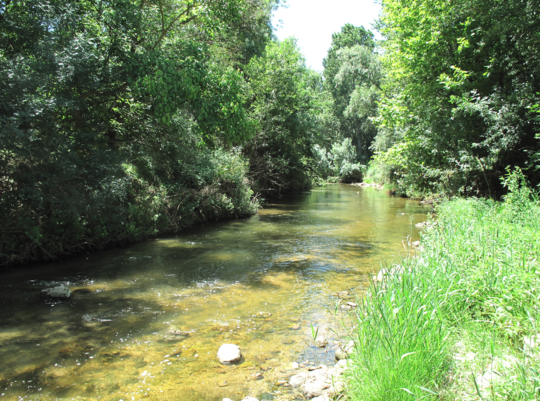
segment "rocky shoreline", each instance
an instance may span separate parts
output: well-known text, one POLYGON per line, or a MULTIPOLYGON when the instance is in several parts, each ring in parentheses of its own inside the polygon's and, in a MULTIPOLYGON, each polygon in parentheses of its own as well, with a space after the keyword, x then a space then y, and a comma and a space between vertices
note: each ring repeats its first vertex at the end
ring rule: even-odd
MULTIPOLYGON (((343 374, 346 370, 349 364, 348 359, 341 359, 332 367, 322 365, 315 367, 311 367, 307 368, 301 372, 292 376, 287 384, 292 387, 300 390, 305 398, 314 401, 329 401, 342 394, 345 386, 343 378, 343 374)), ((264 401, 252 396, 247 396, 240 401, 264 401)), ((223 401, 234 401, 229 398, 224 398, 223 401)))

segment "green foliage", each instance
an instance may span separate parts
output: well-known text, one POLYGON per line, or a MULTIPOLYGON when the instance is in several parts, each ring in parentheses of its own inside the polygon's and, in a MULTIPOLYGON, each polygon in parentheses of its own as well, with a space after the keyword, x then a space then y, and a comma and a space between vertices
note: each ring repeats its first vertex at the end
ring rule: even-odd
POLYGON ((538 195, 525 186, 522 173, 516 169, 504 180, 510 191, 503 205, 491 200, 457 199, 438 206, 439 219, 425 230, 422 237, 422 251, 413 258, 408 259, 386 276, 383 282, 373 284, 358 310, 357 352, 353 357, 353 367, 349 372, 348 398, 353 400, 470 399, 472 393, 488 400, 537 400, 538 366, 540 352, 526 348, 527 339, 537 334, 540 315, 540 207, 538 195))
POLYGON ((36 204, 26 200, 24 209, 16 209, 3 200, 0 205, 6 213, 5 225, 0 234, 0 264, 22 263, 31 260, 51 259, 85 250, 103 249, 107 244, 140 240, 161 233, 174 232, 202 221, 241 217, 255 213, 258 207, 246 176, 247 166, 239 153, 221 150, 211 151, 205 150, 194 157, 176 161, 186 170, 177 182, 171 177, 167 180, 165 174, 159 179, 138 159, 137 165, 124 164, 122 173, 115 181, 109 176, 98 187, 79 193, 73 189, 60 193, 58 188, 54 193, 60 197, 49 201, 39 209, 36 204))
POLYGON ((516 222, 527 223, 527 217, 530 212, 531 203, 537 205, 539 204, 537 195, 529 186, 526 178, 520 168, 515 168, 512 170, 508 168, 508 174, 503 181, 503 186, 508 189, 508 193, 503 198, 505 202, 505 208, 504 210, 508 220, 512 222, 516 222))
POLYGON ((333 108, 333 113, 339 124, 339 130, 342 137, 351 138, 357 147, 358 161, 363 164, 367 163, 371 155, 370 146, 377 131, 370 119, 377 116, 377 103, 379 96, 382 74, 378 55, 375 51, 375 42, 373 38, 373 33, 364 28, 346 24, 341 31, 332 35, 332 45, 324 62, 324 69, 325 87, 331 94, 334 101, 333 108))
POLYGON ((259 123, 255 134, 244 146, 244 153, 249 161, 251 178, 255 185, 256 191, 272 196, 279 195, 284 192, 307 189, 311 186, 313 166, 311 151, 317 131, 317 120, 312 114, 316 102, 319 77, 305 67, 305 62, 294 40, 289 39, 282 42, 269 44, 263 56, 253 58, 245 70, 249 78, 250 102, 250 117, 259 123))
POLYGON ((326 149, 318 145, 313 146, 317 169, 320 175, 325 178, 333 177, 337 178, 342 182, 361 182, 363 177, 363 171, 366 167, 354 162, 357 160, 356 149, 352 144, 350 138, 346 138, 340 143, 334 143, 330 151, 327 152, 326 149))
POLYGON ((385 95, 380 108, 380 124, 384 138, 377 139, 378 163, 386 164, 396 171, 399 185, 408 193, 418 192, 425 193, 435 192, 490 195, 496 197, 504 191, 499 182, 507 165, 520 166, 535 186, 540 180, 538 172, 531 168, 538 148, 538 120, 531 117, 531 106, 538 104, 539 80, 539 47, 537 27, 540 22, 535 1, 520 1, 461 0, 455 1, 383 0, 382 32, 386 37, 384 44, 384 62, 387 73, 385 95))
POLYGON ((247 166, 233 147, 253 135, 254 123, 246 116, 243 75, 233 67, 260 51, 270 36, 270 12, 275 3, 271 1, 247 0, 209 2, 194 0, 121 1, 111 2, 30 0, 0 2, 0 242, 1 246, 0 265, 39 259, 49 259, 87 249, 99 249, 110 243, 136 240, 162 232, 175 231, 196 221, 245 215, 257 210, 245 173, 247 166), (211 52, 224 39, 237 52, 224 63, 225 55, 211 52))

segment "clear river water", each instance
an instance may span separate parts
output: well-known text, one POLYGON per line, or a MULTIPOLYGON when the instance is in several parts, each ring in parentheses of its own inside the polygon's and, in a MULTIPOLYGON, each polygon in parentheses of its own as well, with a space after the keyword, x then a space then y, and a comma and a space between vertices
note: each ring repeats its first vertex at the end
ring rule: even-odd
POLYGON ((388 196, 381 191, 341 184, 333 184, 267 204, 257 215, 247 219, 218 222, 121 248, 75 257, 59 262, 20 267, 0 274, 0 400, 147 400, 217 401, 227 397, 237 401, 249 395, 265 400, 285 400, 302 399, 296 391, 284 384, 296 371, 294 365, 332 364, 341 332, 353 322, 354 312, 335 307, 339 302, 338 290, 360 295, 367 286, 369 278, 385 264, 398 261, 407 254, 401 241, 408 236, 417 241, 419 235, 413 224, 426 220, 428 210, 416 201, 388 196), (217 360, 217 351, 224 342, 236 344, 242 349, 243 359, 239 365, 223 366, 217 360), (40 296, 42 290, 61 284, 67 285, 74 293, 69 300, 46 299, 40 296), (317 328, 330 342, 326 348, 315 347, 312 330, 317 328))

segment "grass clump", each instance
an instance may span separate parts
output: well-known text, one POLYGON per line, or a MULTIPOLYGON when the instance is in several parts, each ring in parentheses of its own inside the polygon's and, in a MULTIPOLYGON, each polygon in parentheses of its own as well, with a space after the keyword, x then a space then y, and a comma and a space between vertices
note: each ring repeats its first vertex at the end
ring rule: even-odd
POLYGON ((358 324, 353 336, 357 346, 348 375, 347 399, 354 400, 540 400, 539 362, 540 358, 540 206, 537 195, 526 184, 521 170, 510 172, 505 182, 510 192, 503 202, 473 199, 456 199, 438 206, 439 220, 428 227, 422 238, 423 251, 415 258, 408 259, 381 283, 374 283, 358 307, 358 324))

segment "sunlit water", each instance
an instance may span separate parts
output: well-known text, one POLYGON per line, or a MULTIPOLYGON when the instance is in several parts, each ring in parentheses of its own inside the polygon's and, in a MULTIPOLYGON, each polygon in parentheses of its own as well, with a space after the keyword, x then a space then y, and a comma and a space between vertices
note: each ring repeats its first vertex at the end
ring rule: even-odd
POLYGON ((64 399, 141 400, 219 400, 228 397, 236 401, 250 395, 263 399, 292 400, 299 394, 282 383, 294 373, 292 363, 331 364, 334 358, 337 336, 330 331, 348 312, 336 311, 337 291, 362 292, 370 277, 385 262, 397 261, 406 254, 401 240, 409 235, 418 240, 414 224, 425 220, 427 210, 414 201, 390 197, 376 190, 336 184, 291 197, 267 206, 252 218, 210 224, 172 236, 136 244, 127 249, 115 249, 51 264, 22 268, 0 275, 0 398, 41 400, 64 399), (240 365, 222 366, 217 359, 217 349, 223 343, 235 343, 241 348, 244 358, 240 365), (68 301, 52 301, 40 297, 41 290, 65 283, 74 293, 68 301), (312 326, 329 338, 331 343, 325 350, 313 345, 312 326))

